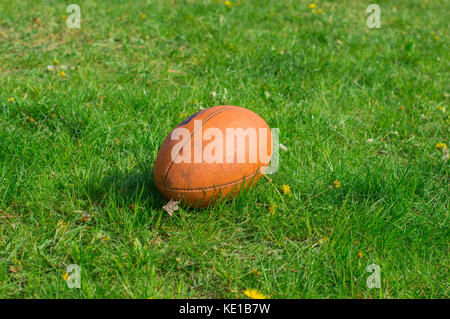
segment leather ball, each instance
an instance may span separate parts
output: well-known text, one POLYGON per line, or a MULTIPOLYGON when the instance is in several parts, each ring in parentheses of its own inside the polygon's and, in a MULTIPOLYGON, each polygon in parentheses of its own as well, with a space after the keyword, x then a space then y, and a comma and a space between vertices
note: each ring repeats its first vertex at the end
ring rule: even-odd
POLYGON ((272 153, 272 136, 269 126, 259 115, 245 108, 234 106, 215 106, 201 111, 192 115, 183 121, 167 136, 159 150, 154 167, 154 179, 159 192, 168 199, 178 200, 183 204, 195 207, 202 207, 221 199, 236 195, 242 187, 251 187, 258 181, 264 169, 268 167, 272 153))

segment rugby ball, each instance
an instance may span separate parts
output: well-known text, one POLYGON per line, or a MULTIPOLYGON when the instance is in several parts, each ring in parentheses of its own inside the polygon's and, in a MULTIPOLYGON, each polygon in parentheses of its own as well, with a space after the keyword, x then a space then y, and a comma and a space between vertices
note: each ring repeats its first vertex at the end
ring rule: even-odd
POLYGON ((234 106, 216 106, 199 111, 183 121, 167 136, 159 150, 154 167, 154 179, 157 187, 161 194, 168 199, 178 200, 182 203, 195 207, 206 206, 218 200, 236 195, 242 187, 251 187, 256 183, 269 165, 272 152, 272 135, 269 126, 259 115, 245 108, 234 106))

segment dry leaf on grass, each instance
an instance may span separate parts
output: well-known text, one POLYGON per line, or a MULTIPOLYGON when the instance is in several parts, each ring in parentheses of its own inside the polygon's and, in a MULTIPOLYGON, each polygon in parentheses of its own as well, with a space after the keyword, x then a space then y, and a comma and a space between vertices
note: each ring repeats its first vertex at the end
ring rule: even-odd
POLYGON ((13 273, 17 273, 18 272, 15 268, 11 266, 9 269, 10 272, 13 273))
POLYGON ((175 200, 170 200, 164 207, 163 205, 163 209, 171 216, 173 215, 173 212, 178 210, 178 205, 179 201, 175 200))

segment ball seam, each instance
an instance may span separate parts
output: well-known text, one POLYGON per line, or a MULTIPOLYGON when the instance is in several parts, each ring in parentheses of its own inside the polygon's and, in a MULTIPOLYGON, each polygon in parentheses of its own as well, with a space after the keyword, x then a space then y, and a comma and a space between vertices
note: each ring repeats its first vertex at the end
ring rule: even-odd
POLYGON ((253 177, 257 174, 260 169, 259 167, 256 171, 249 175, 237 180, 224 184, 216 185, 207 187, 195 188, 178 188, 168 187, 165 185, 155 180, 155 182, 161 186, 166 190, 173 191, 180 191, 191 192, 208 190, 212 190, 229 186, 235 185, 241 182, 244 182, 249 179, 253 177))

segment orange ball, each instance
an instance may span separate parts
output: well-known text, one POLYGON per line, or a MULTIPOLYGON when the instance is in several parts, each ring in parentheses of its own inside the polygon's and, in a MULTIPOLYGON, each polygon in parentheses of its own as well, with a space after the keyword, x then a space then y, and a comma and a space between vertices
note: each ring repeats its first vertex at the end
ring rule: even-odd
POLYGON ((158 190, 168 199, 178 200, 182 203, 196 207, 206 206, 221 198, 236 195, 243 186, 248 187, 253 186, 259 179, 262 172, 268 167, 272 153, 272 136, 269 126, 259 115, 245 108, 234 106, 215 106, 201 111, 191 116, 179 124, 166 138, 158 152, 154 168, 154 177, 158 190))

